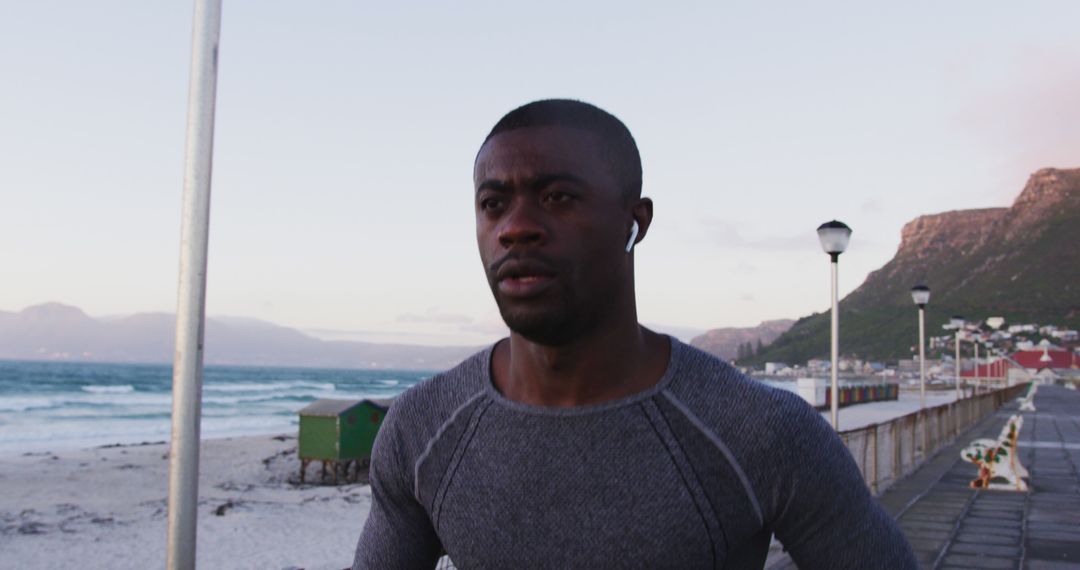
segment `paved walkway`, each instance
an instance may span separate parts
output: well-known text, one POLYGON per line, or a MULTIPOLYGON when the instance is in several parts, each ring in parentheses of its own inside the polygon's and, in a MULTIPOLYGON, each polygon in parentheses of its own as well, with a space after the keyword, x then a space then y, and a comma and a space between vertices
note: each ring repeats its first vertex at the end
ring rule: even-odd
MULTIPOLYGON (((1030 473, 1029 493, 973 490, 968 485, 977 475, 977 467, 960 459, 960 450, 976 438, 996 439, 1009 416, 1018 412, 1018 403, 1011 402, 981 422, 951 445, 943 449, 917 471, 889 489, 879 500, 886 510, 898 520, 924 568, 945 570, 955 568, 1041 570, 1080 569, 1080 392, 1052 386, 1041 386, 1035 398, 1036 412, 1024 412, 1024 423, 1019 438, 1019 457, 1030 473)), ((771 569, 795 568, 788 557, 780 556, 769 560, 766 566, 771 569)))
POLYGON ((1019 436, 1019 457, 1031 474, 1028 493, 973 490, 967 485, 978 474, 975 466, 960 459, 959 450, 975 438, 996 439, 1009 416, 1019 412, 1015 401, 1005 406, 941 452, 915 473, 886 492, 881 498, 882 504, 899 522, 924 567, 937 569, 958 568, 984 568, 1039 569, 1080 568, 1080 392, 1053 386, 1041 386, 1035 397, 1036 412, 1023 412, 1024 423, 1019 436))

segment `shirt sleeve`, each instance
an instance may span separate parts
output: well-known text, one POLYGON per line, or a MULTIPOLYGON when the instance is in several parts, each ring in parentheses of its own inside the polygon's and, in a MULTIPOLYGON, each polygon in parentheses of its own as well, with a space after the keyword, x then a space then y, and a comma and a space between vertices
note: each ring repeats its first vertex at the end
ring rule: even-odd
POLYGON ((408 468, 400 435, 400 414, 395 413, 396 407, 392 406, 381 427, 374 444, 369 474, 371 484, 372 502, 370 512, 358 542, 352 570, 396 569, 409 570, 434 568, 442 552, 441 544, 424 509, 414 496, 411 483, 412 475, 408 468))
POLYGON ((850 453, 838 435, 817 411, 807 405, 801 405, 788 425, 792 427, 776 448, 787 468, 777 471, 789 475, 778 483, 776 510, 772 525, 774 532, 799 568, 862 569, 918 569, 918 564, 911 548, 895 520, 883 510, 870 493, 850 453))

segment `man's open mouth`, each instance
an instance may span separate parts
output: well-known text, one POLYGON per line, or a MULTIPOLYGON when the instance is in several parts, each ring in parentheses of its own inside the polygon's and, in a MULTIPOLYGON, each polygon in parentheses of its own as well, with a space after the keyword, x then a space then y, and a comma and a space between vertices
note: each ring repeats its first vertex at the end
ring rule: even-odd
POLYGON ((552 276, 532 275, 526 276, 502 278, 498 283, 498 289, 504 296, 517 297, 529 297, 537 295, 547 289, 554 280, 552 276))
POLYGON ((500 293, 512 297, 527 297, 536 295, 543 292, 554 282, 555 272, 545 263, 531 259, 509 259, 500 264, 496 273, 497 286, 500 293))

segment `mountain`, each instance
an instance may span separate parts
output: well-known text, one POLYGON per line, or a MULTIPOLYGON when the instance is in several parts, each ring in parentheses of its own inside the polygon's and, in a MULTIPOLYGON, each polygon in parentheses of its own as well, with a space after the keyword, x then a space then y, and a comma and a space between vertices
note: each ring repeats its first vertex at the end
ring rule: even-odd
POLYGON ((727 360, 735 359, 739 352, 739 346, 747 344, 756 348, 759 343, 766 344, 770 343, 792 326, 795 321, 789 319, 768 320, 754 327, 745 327, 739 328, 733 327, 712 329, 699 336, 694 337, 691 341, 691 345, 727 360))
MULTIPOLYGON (((910 287, 925 282, 933 290, 927 310, 927 336, 942 334, 941 326, 955 313, 977 322, 991 316, 1004 316, 1009 323, 1030 322, 1080 328, 1080 169, 1067 170, 1048 168, 1034 172, 1011 207, 956 211, 922 216, 904 225, 897 255, 840 302, 840 352, 845 355, 877 359, 909 358, 917 341, 917 312, 910 296, 910 287)), ((810 358, 829 356, 829 315, 828 311, 799 319, 794 326, 756 356, 754 361, 803 362, 810 358)))
MULTIPOLYGON (((0 311, 0 359, 55 360, 116 362, 171 362, 174 350, 175 316, 163 313, 142 313, 119 318, 99 319, 90 317, 78 308, 58 303, 48 303, 30 307, 16 313, 0 311)), ((346 368, 386 368, 432 370, 450 368, 475 351, 477 347, 440 347, 323 340, 312 337, 293 329, 254 319, 230 317, 207 318, 205 334, 205 363, 212 364, 346 368)))

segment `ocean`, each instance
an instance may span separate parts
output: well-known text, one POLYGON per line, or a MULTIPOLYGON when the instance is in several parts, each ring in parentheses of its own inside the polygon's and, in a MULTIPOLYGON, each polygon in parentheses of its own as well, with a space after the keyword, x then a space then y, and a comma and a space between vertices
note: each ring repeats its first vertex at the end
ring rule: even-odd
MULTIPOLYGON (((31 452, 51 452, 102 445, 165 441, 170 437, 172 367, 168 364, 120 364, 20 361, 0 361, 0 456, 31 452)), ((309 403, 321 398, 350 399, 393 397, 423 379, 433 376, 433 371, 372 370, 222 366, 207 366, 204 370, 202 421, 201 427, 203 439, 296 431, 298 423, 297 412, 309 403)), ((794 390, 793 381, 762 380, 773 387, 794 390)))
MULTIPOLYGON (((170 432, 172 366, 167 364, 118 364, 55 362, 0 361, 0 455, 64 450, 110 444, 168 441, 170 432)), ((434 373, 430 371, 362 370, 228 366, 206 366, 204 371, 201 437, 212 438, 296 431, 298 410, 320 398, 351 399, 392 397, 434 373)))

